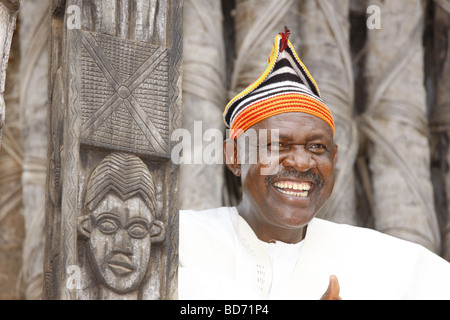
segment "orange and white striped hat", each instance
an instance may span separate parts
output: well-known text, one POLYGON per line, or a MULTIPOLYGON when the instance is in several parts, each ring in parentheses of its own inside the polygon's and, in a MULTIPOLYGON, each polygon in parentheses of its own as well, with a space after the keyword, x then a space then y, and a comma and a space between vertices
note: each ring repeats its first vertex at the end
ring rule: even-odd
POLYGON ((286 27, 285 32, 277 35, 275 39, 266 69, 259 78, 231 100, 227 105, 223 114, 224 122, 230 129, 230 138, 234 139, 258 122, 275 115, 290 112, 301 112, 310 114, 319 117, 332 127, 334 137, 335 129, 334 121, 330 111, 325 105, 321 98, 319 89, 315 81, 305 66, 299 58, 288 38, 290 33, 286 27))

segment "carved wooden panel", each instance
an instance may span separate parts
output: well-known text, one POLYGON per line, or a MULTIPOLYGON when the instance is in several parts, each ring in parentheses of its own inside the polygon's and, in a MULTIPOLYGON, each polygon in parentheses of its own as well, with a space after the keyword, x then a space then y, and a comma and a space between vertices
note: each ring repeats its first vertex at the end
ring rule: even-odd
POLYGON ((49 114, 50 139, 49 148, 47 211, 47 242, 45 266, 45 299, 177 299, 178 218, 178 182, 179 168, 171 162, 171 132, 181 125, 181 84, 182 16, 181 0, 159 1, 122 1, 120 6, 100 0, 53 1, 51 47, 50 53, 49 114), (68 18, 74 18, 77 12, 81 13, 79 28, 68 27, 68 18), (129 22, 143 16, 148 17, 153 28, 129 22))
POLYGON ((163 156, 169 156, 169 89, 168 85, 169 73, 169 61, 168 50, 164 47, 114 37, 106 35, 82 31, 81 78, 82 143, 95 146, 104 147, 136 153, 163 156))

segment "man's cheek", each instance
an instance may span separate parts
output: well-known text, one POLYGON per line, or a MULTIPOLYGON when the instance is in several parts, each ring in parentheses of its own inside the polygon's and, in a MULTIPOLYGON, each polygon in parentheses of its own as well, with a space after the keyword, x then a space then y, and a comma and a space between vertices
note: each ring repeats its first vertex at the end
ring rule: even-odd
POLYGON ((278 154, 279 153, 273 154, 273 153, 269 156, 260 158, 260 170, 259 174, 263 176, 267 176, 274 175, 278 173, 280 169, 280 160, 278 154))

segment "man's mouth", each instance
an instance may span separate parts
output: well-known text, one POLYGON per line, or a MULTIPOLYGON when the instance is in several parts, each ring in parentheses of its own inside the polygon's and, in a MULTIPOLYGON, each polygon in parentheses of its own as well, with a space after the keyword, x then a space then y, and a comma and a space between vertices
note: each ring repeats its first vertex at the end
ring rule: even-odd
POLYGON ((274 183, 273 184, 274 187, 280 192, 287 195, 295 197, 304 198, 308 197, 311 191, 313 184, 310 182, 299 182, 289 181, 285 180, 287 181, 278 181, 274 183))

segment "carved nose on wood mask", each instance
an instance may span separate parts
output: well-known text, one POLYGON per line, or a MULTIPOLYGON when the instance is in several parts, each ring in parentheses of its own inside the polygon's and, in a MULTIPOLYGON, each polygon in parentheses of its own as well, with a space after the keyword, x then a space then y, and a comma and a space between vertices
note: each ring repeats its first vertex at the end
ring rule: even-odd
POLYGON ((121 229, 115 234, 114 239, 114 245, 113 249, 115 252, 119 252, 128 255, 132 254, 133 251, 130 239, 126 230, 122 229, 121 229))
POLYGON ((130 95, 131 94, 129 90, 126 86, 123 85, 119 87, 117 92, 119 96, 123 99, 127 99, 130 95))

